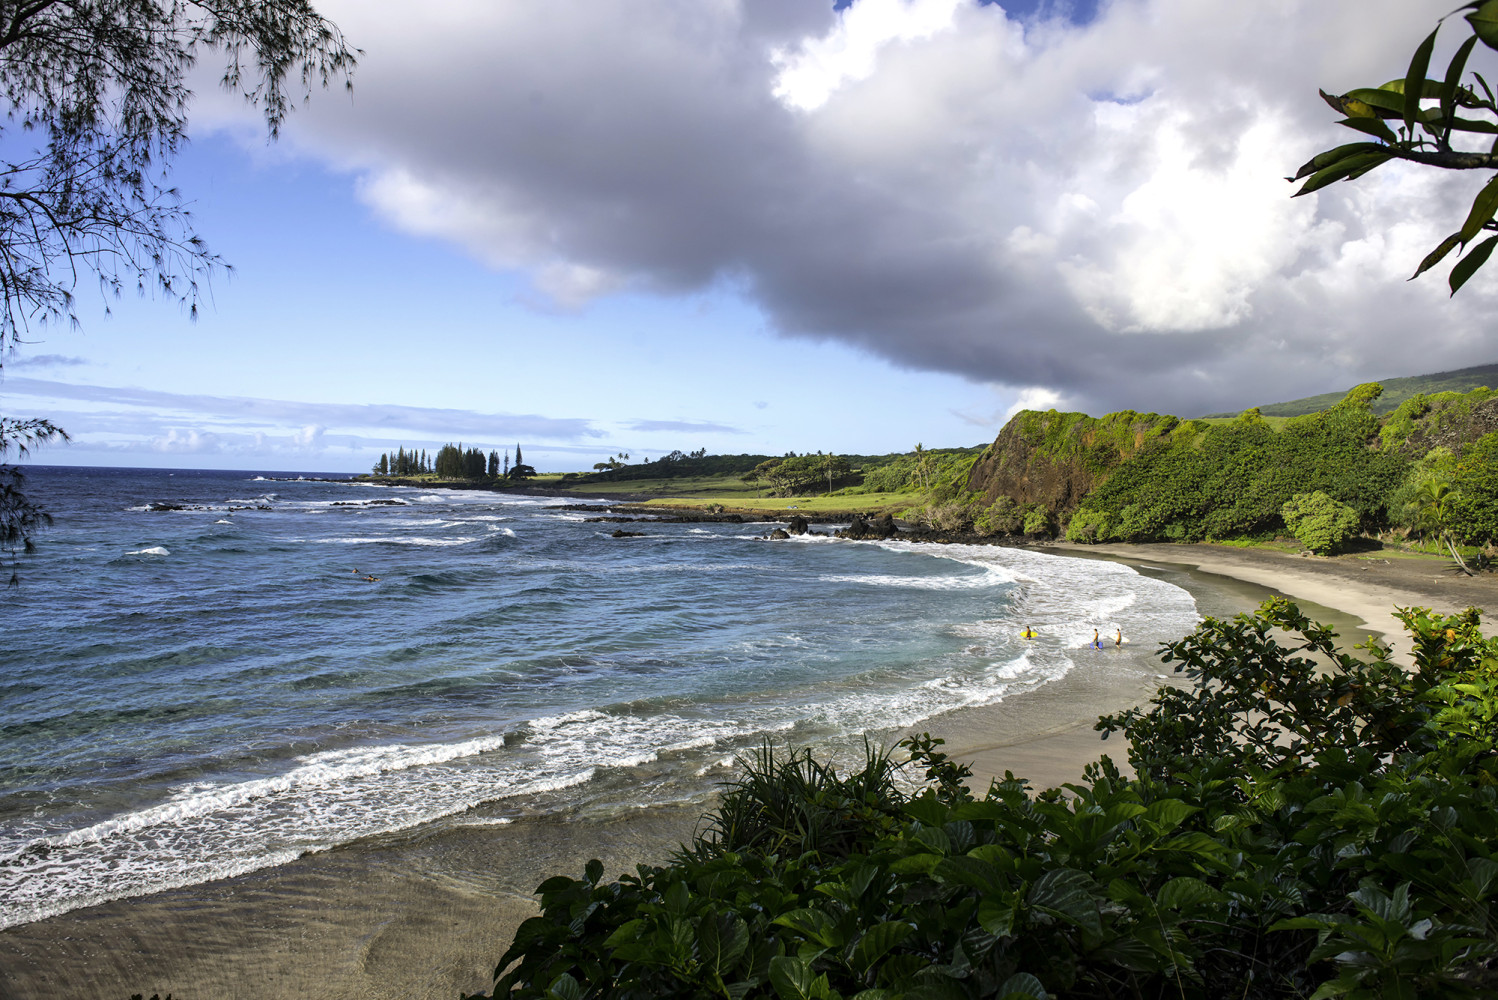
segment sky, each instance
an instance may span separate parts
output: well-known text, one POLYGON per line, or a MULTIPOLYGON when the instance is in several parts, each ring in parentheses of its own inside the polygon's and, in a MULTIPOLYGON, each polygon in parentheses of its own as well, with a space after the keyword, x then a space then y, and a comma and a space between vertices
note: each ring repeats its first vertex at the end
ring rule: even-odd
MULTIPOLYGON (((272 145, 254 113, 218 90, 207 58, 192 115, 192 141, 172 168, 202 236, 235 270, 217 275, 196 321, 174 303, 79 290, 79 327, 39 329, 4 360, 0 414, 51 418, 74 438, 37 455, 50 464, 365 472, 383 451, 462 444, 523 453, 541 471, 578 471, 619 452, 638 462, 672 451, 877 453, 987 443, 1021 407, 1199 413, 1233 411, 1373 380, 1498 362, 1489 327, 1498 293, 1498 267, 1447 298, 1443 268, 1408 283, 1417 262, 1459 223, 1482 178, 1393 165, 1298 200, 1284 179, 1315 152, 1354 139, 1316 95, 1395 79, 1450 1, 1385 4, 1374 18, 1360 0, 606 0, 442 0, 412 19, 409 5, 380 0, 319 0, 317 5, 363 53, 351 93, 317 91, 272 145)), ((1439 67, 1463 35, 1448 27, 1435 57, 1439 67)))

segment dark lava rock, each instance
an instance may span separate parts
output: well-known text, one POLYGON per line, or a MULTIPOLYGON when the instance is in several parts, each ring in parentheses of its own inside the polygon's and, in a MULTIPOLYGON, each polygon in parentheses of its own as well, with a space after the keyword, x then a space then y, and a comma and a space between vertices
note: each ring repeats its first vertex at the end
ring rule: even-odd
POLYGON ((787 540, 792 536, 785 530, 780 528, 776 528, 767 535, 766 538, 776 540, 787 540))
POLYGON ((884 540, 901 534, 892 517, 887 514, 869 521, 860 516, 854 516, 848 527, 835 533, 837 537, 858 540, 884 540))
POLYGON ((611 537, 616 538, 643 537, 647 537, 646 533, 625 531, 621 529, 613 532, 611 537))
POLYGON ((785 530, 790 534, 797 535, 803 535, 807 533, 808 529, 808 521, 800 515, 796 515, 791 518, 785 530))

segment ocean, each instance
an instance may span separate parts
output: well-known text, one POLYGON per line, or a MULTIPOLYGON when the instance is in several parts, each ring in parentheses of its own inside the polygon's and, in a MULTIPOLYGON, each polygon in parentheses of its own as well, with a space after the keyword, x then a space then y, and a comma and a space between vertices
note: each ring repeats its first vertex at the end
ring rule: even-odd
POLYGON ((495 827, 570 810, 598 818, 653 805, 700 802, 733 773, 734 759, 770 740, 851 760, 904 727, 1056 684, 1075 671, 1098 671, 1187 633, 1199 618, 1187 591, 1113 562, 1067 558, 1025 548, 846 541, 820 535, 768 542, 769 524, 638 524, 645 537, 619 538, 568 499, 300 479, 287 473, 37 467, 28 470, 30 489, 57 519, 19 569, 22 585, 0 593, 0 929, 93 905, 258 871, 319 851, 457 827, 495 827), (1095 629, 1129 637, 1125 651, 1089 648, 1095 629))

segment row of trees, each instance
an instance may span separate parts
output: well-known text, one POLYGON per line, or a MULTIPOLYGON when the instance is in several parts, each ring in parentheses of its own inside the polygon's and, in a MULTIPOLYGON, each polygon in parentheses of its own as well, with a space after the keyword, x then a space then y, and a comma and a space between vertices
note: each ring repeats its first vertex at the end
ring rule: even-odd
POLYGON ((514 465, 512 466, 508 450, 502 455, 494 449, 486 454, 478 448, 467 448, 449 443, 438 450, 434 458, 429 459, 425 449, 409 451, 399 447, 396 453, 383 453, 373 467, 373 474, 377 476, 406 477, 422 475, 434 475, 440 479, 488 480, 507 479, 525 479, 536 475, 535 469, 524 463, 520 445, 516 444, 514 465))
POLYGON ((814 491, 823 487, 830 493, 836 485, 852 476, 854 470, 847 457, 833 454, 813 454, 765 460, 740 477, 742 482, 760 486, 773 496, 786 497, 814 491))

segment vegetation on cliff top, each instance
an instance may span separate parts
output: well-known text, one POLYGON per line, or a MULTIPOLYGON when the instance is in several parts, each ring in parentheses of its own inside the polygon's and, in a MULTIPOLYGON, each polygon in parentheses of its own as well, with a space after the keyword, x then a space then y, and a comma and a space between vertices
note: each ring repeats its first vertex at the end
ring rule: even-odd
POLYGON ((1182 420, 1172 416, 1125 411, 1095 418, 1083 414, 1029 411, 1018 414, 976 461, 965 488, 928 498, 927 520, 967 524, 980 533, 1063 533, 1072 541, 1181 541, 1262 539, 1289 532, 1315 552, 1337 551, 1360 533, 1394 532, 1481 547, 1498 540, 1498 394, 1488 389, 1412 396, 1381 418, 1371 410, 1382 389, 1373 383, 1354 388, 1332 408, 1272 423, 1253 409, 1230 421, 1182 420), (1454 491, 1436 524, 1419 495, 1434 482, 1454 491))
POLYGON ((1403 670, 1375 646, 1363 660, 1335 648, 1334 636, 1279 599, 1230 622, 1211 619, 1161 654, 1191 683, 1161 690, 1149 707, 1100 720, 1097 728, 1126 733, 1137 778, 1125 778, 1106 757, 1088 768, 1083 782, 1037 794, 1010 773, 976 796, 967 769, 949 760, 928 736, 904 742, 908 764, 873 751, 862 768, 844 776, 807 753, 762 750, 725 792, 703 831, 666 866, 644 866, 609 882, 595 860, 578 879, 558 875, 539 886, 544 912, 524 923, 496 969, 495 996, 569 998, 721 997, 730 1000, 958 998, 1329 997, 1488 996, 1498 987, 1498 755, 1498 643, 1481 635, 1476 611, 1448 617, 1411 609, 1400 614, 1414 640, 1415 668, 1403 670))

